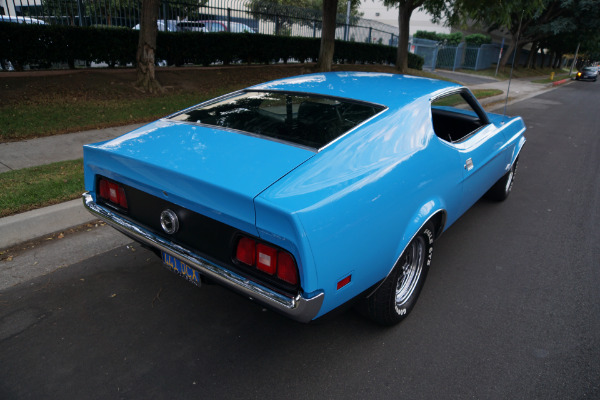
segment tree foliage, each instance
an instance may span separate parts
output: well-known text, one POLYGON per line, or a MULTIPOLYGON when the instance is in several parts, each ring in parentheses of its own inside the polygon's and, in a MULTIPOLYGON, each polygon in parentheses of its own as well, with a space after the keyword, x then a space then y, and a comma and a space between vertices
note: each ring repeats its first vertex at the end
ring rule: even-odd
POLYGON ((440 33, 432 31, 422 31, 420 30, 415 33, 414 37, 436 41, 440 44, 443 44, 451 46, 457 46, 463 39, 462 33, 458 32, 453 33, 449 34, 440 33))
MULTIPOLYGON (((450 22, 457 24, 469 20, 477 22, 486 27, 491 31, 495 29, 504 29, 508 32, 510 37, 508 50, 504 53, 499 66, 504 67, 511 56, 515 48, 519 49, 528 43, 532 43, 535 51, 540 45, 549 46, 551 42, 547 39, 569 36, 576 42, 587 36, 595 36, 600 26, 599 18, 600 0, 494 0, 487 2, 485 7, 481 7, 481 2, 477 0, 456 0, 450 22)), ((562 45, 561 40, 556 41, 562 45)))
POLYGON ((492 40, 491 36, 482 34, 473 34, 465 36, 465 42, 468 46, 475 47, 479 47, 483 45, 484 44, 490 44, 492 40))
MULTIPOLYGON (((318 30, 322 28, 321 22, 324 18, 324 0, 251 0, 249 4, 249 8, 254 18, 275 24, 276 35, 287 35, 291 34, 291 28, 293 24, 297 24, 314 27, 318 30)), ((335 24, 344 24, 347 10, 347 2, 336 2, 336 11, 335 24)), ((361 15, 357 9, 360 4, 360 0, 351 0, 351 24, 356 22, 361 15)))

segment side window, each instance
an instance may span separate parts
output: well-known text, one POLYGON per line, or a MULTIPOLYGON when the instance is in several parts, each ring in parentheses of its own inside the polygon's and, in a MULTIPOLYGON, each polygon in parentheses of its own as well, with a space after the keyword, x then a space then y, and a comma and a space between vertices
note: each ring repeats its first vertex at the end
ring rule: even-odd
POLYGON ((467 100, 466 94, 460 93, 456 93, 443 97, 437 98, 431 103, 432 121, 434 130, 436 135, 443 140, 450 142, 457 142, 469 136, 489 122, 482 119, 467 100))

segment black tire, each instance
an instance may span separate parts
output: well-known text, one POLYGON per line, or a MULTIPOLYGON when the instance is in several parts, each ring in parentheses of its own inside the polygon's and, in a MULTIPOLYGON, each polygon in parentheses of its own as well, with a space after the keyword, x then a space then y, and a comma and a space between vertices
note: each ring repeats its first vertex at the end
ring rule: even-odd
POLYGON ((362 309, 365 314, 377 323, 389 326, 397 324, 407 317, 415 305, 427 275, 431 262, 433 249, 434 231, 431 223, 427 223, 411 241, 389 275, 377 290, 364 301, 362 309))
POLYGON ((496 201, 503 201, 507 199, 511 192, 514 182, 516 175, 518 163, 518 156, 514 162, 509 171, 493 185, 485 195, 488 199, 496 201))

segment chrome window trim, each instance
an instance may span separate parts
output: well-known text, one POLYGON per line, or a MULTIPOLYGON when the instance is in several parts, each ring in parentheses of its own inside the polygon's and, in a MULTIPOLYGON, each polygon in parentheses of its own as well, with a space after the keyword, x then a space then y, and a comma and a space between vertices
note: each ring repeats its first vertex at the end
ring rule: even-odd
POLYGON ((223 95, 192 106, 180 111, 160 119, 171 123, 198 126, 226 131, 244 135, 268 140, 279 143, 293 146, 299 148, 318 153, 370 121, 387 111, 390 108, 381 104, 335 96, 325 95, 316 93, 295 91, 258 89, 245 89, 223 95), (303 96, 310 96, 318 98, 328 99, 369 106, 382 107, 380 111, 367 119, 361 122, 335 139, 321 147, 313 147, 278 138, 225 127, 188 121, 173 120, 173 118, 185 113, 190 110, 207 106, 249 92, 260 93, 276 93, 303 96))

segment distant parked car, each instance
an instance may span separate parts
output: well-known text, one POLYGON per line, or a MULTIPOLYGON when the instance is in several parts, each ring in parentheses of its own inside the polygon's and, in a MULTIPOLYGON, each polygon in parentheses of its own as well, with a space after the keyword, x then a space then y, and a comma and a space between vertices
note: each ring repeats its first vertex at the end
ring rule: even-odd
MULTIPOLYGON (((223 32, 228 31, 227 26, 227 21, 211 20, 201 20, 197 21, 193 20, 189 21, 185 21, 167 20, 166 31, 171 32, 223 32)), ((242 33, 246 32, 251 33, 255 33, 255 30, 245 24, 237 22, 230 22, 230 32, 237 33, 242 33)), ((158 31, 165 31, 165 24, 164 20, 157 20, 158 31)), ((136 24, 133 29, 138 30, 140 29, 140 24, 136 24)))
POLYGON ((231 22, 230 25, 230 32, 235 33, 256 33, 256 31, 249 26, 242 23, 236 22, 231 22))
POLYGON ((42 20, 32 18, 28 17, 16 16, 8 16, 0 15, 0 22, 20 23, 29 24, 46 24, 46 22, 42 20))
POLYGON ((255 33, 255 30, 249 26, 245 24, 237 22, 229 22, 230 29, 228 30, 228 22, 221 20, 208 20, 206 21, 198 21, 204 24, 206 32, 227 32, 227 31, 234 33, 255 33))
MULTIPOLYGON (((153 249, 167 267, 197 285, 214 281, 296 320, 306 323, 356 299, 371 318, 389 326, 403 320, 414 306, 430 266, 435 239, 484 195, 501 202, 510 195, 526 128, 521 118, 486 113, 467 87, 426 78, 381 73, 337 72, 285 78, 245 89, 191 107, 112 140, 84 146, 85 206, 97 217, 153 249)), ((117 258, 106 263, 120 263, 117 258)))
MULTIPOLYGON (((157 20, 157 26, 159 31, 177 32, 177 25, 178 21, 174 20, 167 20, 165 25, 165 20, 157 20)), ((138 24, 133 27, 134 30, 139 30, 140 28, 140 24, 138 24)))
POLYGON ((177 31, 180 32, 208 32, 210 31, 208 27, 206 25, 205 21, 181 21, 177 23, 177 31))
POLYGON ((598 72, 598 71, 597 67, 585 67, 580 71, 578 72, 576 76, 576 80, 591 80, 595 82, 597 80, 598 72))

